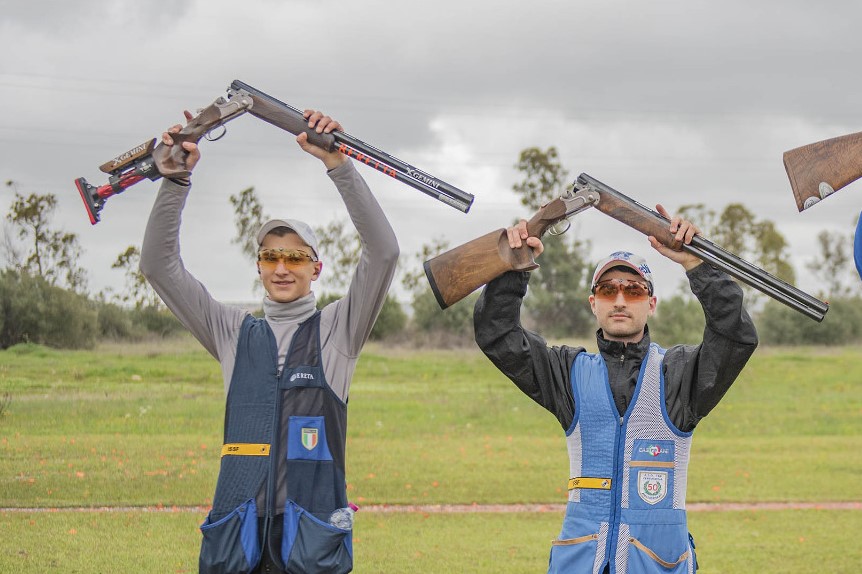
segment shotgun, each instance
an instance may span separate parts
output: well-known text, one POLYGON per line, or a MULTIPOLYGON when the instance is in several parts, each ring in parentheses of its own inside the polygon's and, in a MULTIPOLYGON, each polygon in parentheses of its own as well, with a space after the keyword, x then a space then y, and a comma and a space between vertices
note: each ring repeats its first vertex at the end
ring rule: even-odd
MULTIPOLYGON (((821 301, 701 237, 696 235, 689 244, 680 243, 669 230, 669 221, 656 212, 590 176, 582 173, 564 195, 543 206, 527 223, 528 235, 542 237, 546 232, 559 233, 561 224, 567 224, 566 219, 592 207, 676 250, 684 250, 773 298, 819 322, 823 320, 829 305, 821 301)), ((444 309, 459 301, 475 290, 507 271, 529 271, 539 268, 532 256, 532 250, 525 245, 517 249, 510 249, 505 229, 498 229, 424 262, 424 270, 438 304, 444 309)))
MULTIPOLYGON (((474 196, 364 142, 341 131, 322 134, 308 128, 308 124, 301 111, 239 80, 234 80, 227 91, 227 97, 219 97, 172 137, 176 145, 188 140, 197 143, 202 137, 214 142, 224 136, 226 123, 246 112, 273 125, 296 135, 305 131, 309 142, 328 151, 338 151, 465 213, 471 208, 474 196), (213 135, 219 128, 223 129, 217 136, 213 135)), ((187 154, 181 145, 166 146, 153 138, 103 164, 99 169, 110 176, 107 184, 97 187, 88 183, 85 178, 78 178, 75 182, 91 223, 96 224, 100 219, 99 214, 108 198, 145 179, 156 180, 162 177, 185 178, 190 175, 185 163, 187 154)))
POLYGON ((862 177, 862 131, 825 140, 786 151, 783 155, 783 160, 799 212, 807 209, 833 193, 862 177))

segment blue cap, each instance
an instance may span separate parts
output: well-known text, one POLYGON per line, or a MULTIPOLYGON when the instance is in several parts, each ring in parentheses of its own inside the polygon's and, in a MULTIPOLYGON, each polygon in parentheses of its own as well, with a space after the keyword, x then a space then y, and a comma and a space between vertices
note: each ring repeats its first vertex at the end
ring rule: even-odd
POLYGON ((647 281, 649 287, 650 293, 654 293, 654 286, 651 271, 646 261, 643 257, 627 251, 618 251, 611 254, 606 258, 599 262, 594 272, 591 284, 591 290, 594 289, 598 281, 605 272, 614 267, 621 266, 630 268, 647 281))

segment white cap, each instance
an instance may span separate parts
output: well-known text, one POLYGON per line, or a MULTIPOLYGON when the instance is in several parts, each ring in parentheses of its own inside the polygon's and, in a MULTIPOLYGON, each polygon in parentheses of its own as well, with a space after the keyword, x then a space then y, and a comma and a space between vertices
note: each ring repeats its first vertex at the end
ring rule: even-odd
POLYGON ((647 281, 650 293, 654 293, 654 288, 651 271, 646 261, 643 257, 627 251, 618 251, 611 254, 606 258, 599 262, 594 272, 591 284, 591 290, 595 288, 596 284, 604 273, 611 268, 619 266, 630 268, 647 281))
POLYGON ((319 257, 317 238, 311 227, 307 224, 298 220, 288 219, 272 219, 263 224, 257 234, 257 242, 259 246, 262 245, 265 236, 274 229, 278 227, 286 227, 294 231, 313 251, 315 256, 319 257))

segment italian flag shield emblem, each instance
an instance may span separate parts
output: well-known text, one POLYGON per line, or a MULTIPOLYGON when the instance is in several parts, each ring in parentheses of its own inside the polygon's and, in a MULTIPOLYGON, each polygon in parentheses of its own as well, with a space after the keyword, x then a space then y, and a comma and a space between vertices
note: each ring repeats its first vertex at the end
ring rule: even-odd
POLYGON ((301 437, 302 443, 305 448, 310 451, 316 447, 318 443, 318 428, 313 428, 303 427, 301 430, 301 437))

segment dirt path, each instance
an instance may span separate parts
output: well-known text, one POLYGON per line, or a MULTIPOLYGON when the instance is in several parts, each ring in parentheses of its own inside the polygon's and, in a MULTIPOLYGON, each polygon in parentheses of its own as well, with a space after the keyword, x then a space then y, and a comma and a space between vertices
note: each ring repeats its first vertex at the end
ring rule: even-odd
MULTIPOLYGON (((435 514, 460 513, 528 513, 550 512, 562 514, 565 510, 565 504, 514 504, 482 505, 478 504, 462 505, 368 505, 360 507, 363 513, 412 513, 435 514)), ((765 502, 745 503, 737 502, 715 503, 690 503, 686 509, 690 512, 763 511, 786 510, 862 510, 862 501, 832 501, 830 502, 765 502)), ((29 508, 0 508, 0 513, 15 512, 27 513, 46 512, 192 512, 204 514, 209 511, 209 507, 197 506, 159 506, 142 507, 130 506, 104 507, 29 508)))

